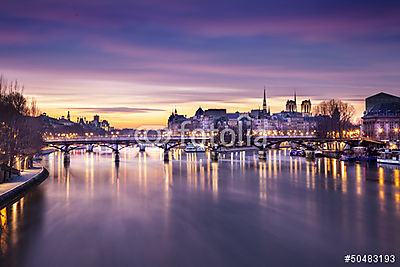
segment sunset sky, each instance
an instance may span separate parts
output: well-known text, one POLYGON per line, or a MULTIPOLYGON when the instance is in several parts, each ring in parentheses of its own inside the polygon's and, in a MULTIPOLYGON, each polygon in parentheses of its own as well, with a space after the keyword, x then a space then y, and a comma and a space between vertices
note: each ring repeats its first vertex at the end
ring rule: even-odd
POLYGON ((399 95, 400 69, 400 1, 329 1, 203 0, 199 1, 163 0, 99 0, 93 1, 71 0, 2 0, 0 11, 0 73, 9 79, 17 79, 25 85, 25 94, 36 99, 42 112, 55 116, 66 115, 68 109, 74 119, 78 116, 92 117, 96 113, 118 127, 137 127, 141 125, 165 125, 172 108, 191 116, 199 106, 206 108, 226 108, 230 111, 245 111, 261 106, 263 86, 267 87, 272 112, 282 111, 287 98, 297 91, 298 100, 310 98, 314 104, 326 99, 337 98, 355 104, 358 118, 363 113, 364 97, 382 91, 399 95))

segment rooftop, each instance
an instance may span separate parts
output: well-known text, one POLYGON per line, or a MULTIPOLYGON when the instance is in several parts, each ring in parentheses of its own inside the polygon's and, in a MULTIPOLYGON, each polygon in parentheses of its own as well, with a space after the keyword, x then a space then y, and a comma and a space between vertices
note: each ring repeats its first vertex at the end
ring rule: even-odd
POLYGON ((376 117, 383 117, 381 116, 388 117, 400 117, 400 103, 381 103, 383 104, 378 104, 374 106, 367 112, 363 118, 376 117))

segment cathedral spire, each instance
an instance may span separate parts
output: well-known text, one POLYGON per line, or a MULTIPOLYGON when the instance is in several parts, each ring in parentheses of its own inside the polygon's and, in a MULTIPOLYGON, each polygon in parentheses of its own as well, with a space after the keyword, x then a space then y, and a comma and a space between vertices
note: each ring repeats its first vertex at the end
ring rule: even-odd
POLYGON ((263 111, 266 111, 266 89, 264 85, 264 91, 263 106, 263 111))

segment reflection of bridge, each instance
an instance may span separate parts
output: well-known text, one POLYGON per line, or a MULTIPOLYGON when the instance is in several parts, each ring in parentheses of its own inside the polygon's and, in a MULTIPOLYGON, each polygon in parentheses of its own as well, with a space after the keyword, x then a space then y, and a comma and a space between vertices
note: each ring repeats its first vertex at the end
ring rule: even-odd
MULTIPOLYGON (((119 137, 89 137, 85 138, 47 139, 44 141, 45 145, 56 148, 64 153, 64 160, 69 161, 69 152, 80 147, 87 146, 87 151, 93 151, 93 146, 102 146, 110 148, 115 154, 115 160, 119 162, 119 151, 126 147, 138 145, 143 152, 146 145, 154 145, 163 149, 165 158, 168 161, 168 151, 172 148, 182 144, 191 142, 202 143, 209 147, 212 153, 218 159, 218 149, 223 146, 229 147, 233 146, 233 143, 227 144, 222 143, 219 137, 215 136, 192 136, 188 137, 172 136, 165 137, 155 136, 142 137, 123 136, 119 137)), ((360 144, 361 139, 333 139, 319 138, 315 136, 304 136, 306 135, 296 136, 292 135, 288 136, 276 135, 278 136, 250 136, 246 137, 240 142, 236 142, 236 146, 256 146, 264 156, 265 149, 277 146, 284 142, 294 143, 309 150, 314 150, 318 148, 323 144, 330 143, 345 143, 351 146, 356 146, 360 144)))

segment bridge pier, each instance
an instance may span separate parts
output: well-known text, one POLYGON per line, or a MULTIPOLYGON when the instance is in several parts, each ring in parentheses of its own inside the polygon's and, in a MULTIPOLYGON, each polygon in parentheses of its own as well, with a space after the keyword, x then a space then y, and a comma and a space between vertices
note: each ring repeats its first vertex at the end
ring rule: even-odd
POLYGON ((218 162, 219 158, 219 146, 216 144, 215 143, 213 147, 211 147, 210 152, 210 156, 212 161, 214 162, 218 162))
POLYGON ((113 151, 114 151, 114 158, 115 156, 114 160, 117 164, 118 163, 120 162, 119 151, 118 144, 115 144, 113 151))
POLYGON ((93 152, 94 146, 95 145, 88 145, 87 152, 93 152))
POLYGON ((315 158, 315 154, 313 150, 305 150, 305 158, 308 159, 313 159, 315 158))
POLYGON ((259 159, 261 160, 265 160, 267 158, 265 149, 264 148, 260 148, 258 152, 259 159))
POLYGON ((218 150, 217 150, 214 149, 210 151, 211 155, 211 159, 212 161, 217 162, 219 158, 219 154, 218 150))
POLYGON ((66 145, 62 148, 61 148, 64 154, 64 163, 69 163, 70 161, 70 148, 69 150, 70 145, 66 145))
POLYGON ((169 160, 169 150, 164 150, 164 162, 168 162, 169 160))
POLYGON ((116 163, 119 163, 120 161, 119 152, 117 149, 114 154, 115 154, 114 157, 116 159, 114 159, 116 163))
POLYGON ((139 144, 139 151, 141 152, 145 152, 145 148, 146 148, 145 144, 139 144))
POLYGON ((68 150, 65 150, 64 153, 64 163, 69 163, 70 161, 70 154, 68 150))

